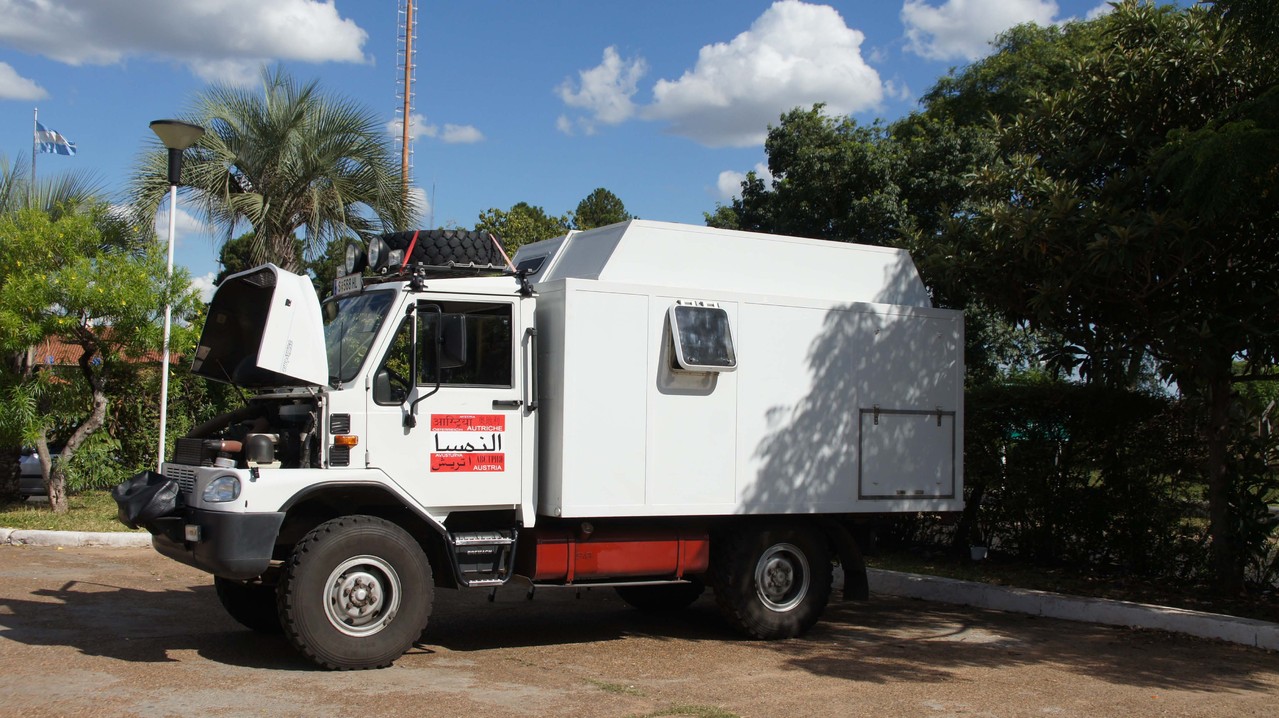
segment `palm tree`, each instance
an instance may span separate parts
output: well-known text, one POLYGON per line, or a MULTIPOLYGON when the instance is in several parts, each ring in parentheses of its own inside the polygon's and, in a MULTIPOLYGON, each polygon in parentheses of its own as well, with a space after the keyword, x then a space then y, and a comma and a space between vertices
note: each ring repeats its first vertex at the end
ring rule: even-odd
MULTIPOLYGON (((315 80, 299 86, 282 68, 263 68, 261 92, 215 84, 197 97, 188 120, 206 128, 206 135, 186 154, 181 183, 201 209, 209 224, 217 228, 227 242, 251 224, 254 237, 252 251, 255 262, 270 262, 294 271, 302 267, 296 244, 300 231, 306 252, 321 254, 332 240, 352 234, 368 234, 403 228, 415 210, 401 185, 401 176, 383 124, 374 114, 349 100, 324 94, 315 80)), ((139 216, 152 217, 168 190, 166 171, 167 154, 158 144, 143 157, 131 184, 139 216)))
POLYGON ((63 214, 84 211, 91 205, 106 196, 105 186, 98 174, 90 172, 67 172, 38 180, 33 186, 30 180, 28 159, 20 155, 11 162, 6 155, 0 154, 0 214, 11 214, 26 208, 35 208, 45 212, 55 219, 63 214))

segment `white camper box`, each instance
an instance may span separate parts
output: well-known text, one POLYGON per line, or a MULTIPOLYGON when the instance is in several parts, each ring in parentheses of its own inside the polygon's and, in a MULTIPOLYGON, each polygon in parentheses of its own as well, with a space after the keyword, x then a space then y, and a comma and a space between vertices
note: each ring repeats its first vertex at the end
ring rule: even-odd
POLYGON ((537 309, 540 413, 538 513, 545 516, 584 517, 951 511, 962 509, 963 327, 961 312, 934 308, 908 254, 903 250, 636 220, 523 246, 513 262, 530 271, 538 297, 537 309), (688 371, 679 364, 672 332, 672 306, 720 307, 727 316, 735 365, 688 371))

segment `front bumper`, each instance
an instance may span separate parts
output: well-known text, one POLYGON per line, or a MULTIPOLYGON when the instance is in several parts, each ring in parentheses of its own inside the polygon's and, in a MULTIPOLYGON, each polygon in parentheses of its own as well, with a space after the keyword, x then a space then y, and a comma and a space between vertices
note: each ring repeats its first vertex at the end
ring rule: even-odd
POLYGON ((269 566, 277 537, 285 516, 284 512, 242 513, 213 512, 201 509, 185 508, 176 514, 151 520, 145 526, 153 535, 152 543, 156 550, 167 557, 221 577, 235 579, 248 579, 261 575, 269 566), (189 526, 198 526, 198 540, 187 540, 189 526))

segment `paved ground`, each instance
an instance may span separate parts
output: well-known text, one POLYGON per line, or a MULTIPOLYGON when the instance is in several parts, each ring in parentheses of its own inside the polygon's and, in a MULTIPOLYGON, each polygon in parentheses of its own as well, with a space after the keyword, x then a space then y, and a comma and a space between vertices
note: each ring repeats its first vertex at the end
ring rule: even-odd
POLYGON ((1274 716, 1279 710, 1279 653, 1159 632, 1143 632, 893 598, 832 606, 825 621, 803 639, 768 643, 741 641, 720 623, 709 596, 676 617, 659 619, 628 609, 607 590, 582 593, 541 591, 531 604, 519 589, 507 589, 490 605, 482 594, 444 592, 422 645, 387 670, 336 674, 312 670, 280 639, 245 632, 221 612, 207 576, 145 550, 0 546, 0 716, 311 716, 327 714, 466 716, 1117 716, 1274 716))

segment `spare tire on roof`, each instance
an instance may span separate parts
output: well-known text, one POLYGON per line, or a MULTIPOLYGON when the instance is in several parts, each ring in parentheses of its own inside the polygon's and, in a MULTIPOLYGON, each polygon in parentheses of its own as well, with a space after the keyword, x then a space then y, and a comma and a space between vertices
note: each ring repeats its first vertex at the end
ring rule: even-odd
POLYGON ((380 237, 390 250, 414 248, 408 258, 409 264, 420 263, 436 266, 446 266, 450 264, 467 264, 505 266, 506 262, 500 249, 500 239, 486 231, 451 229, 434 229, 430 230, 411 230, 385 234, 380 237))

